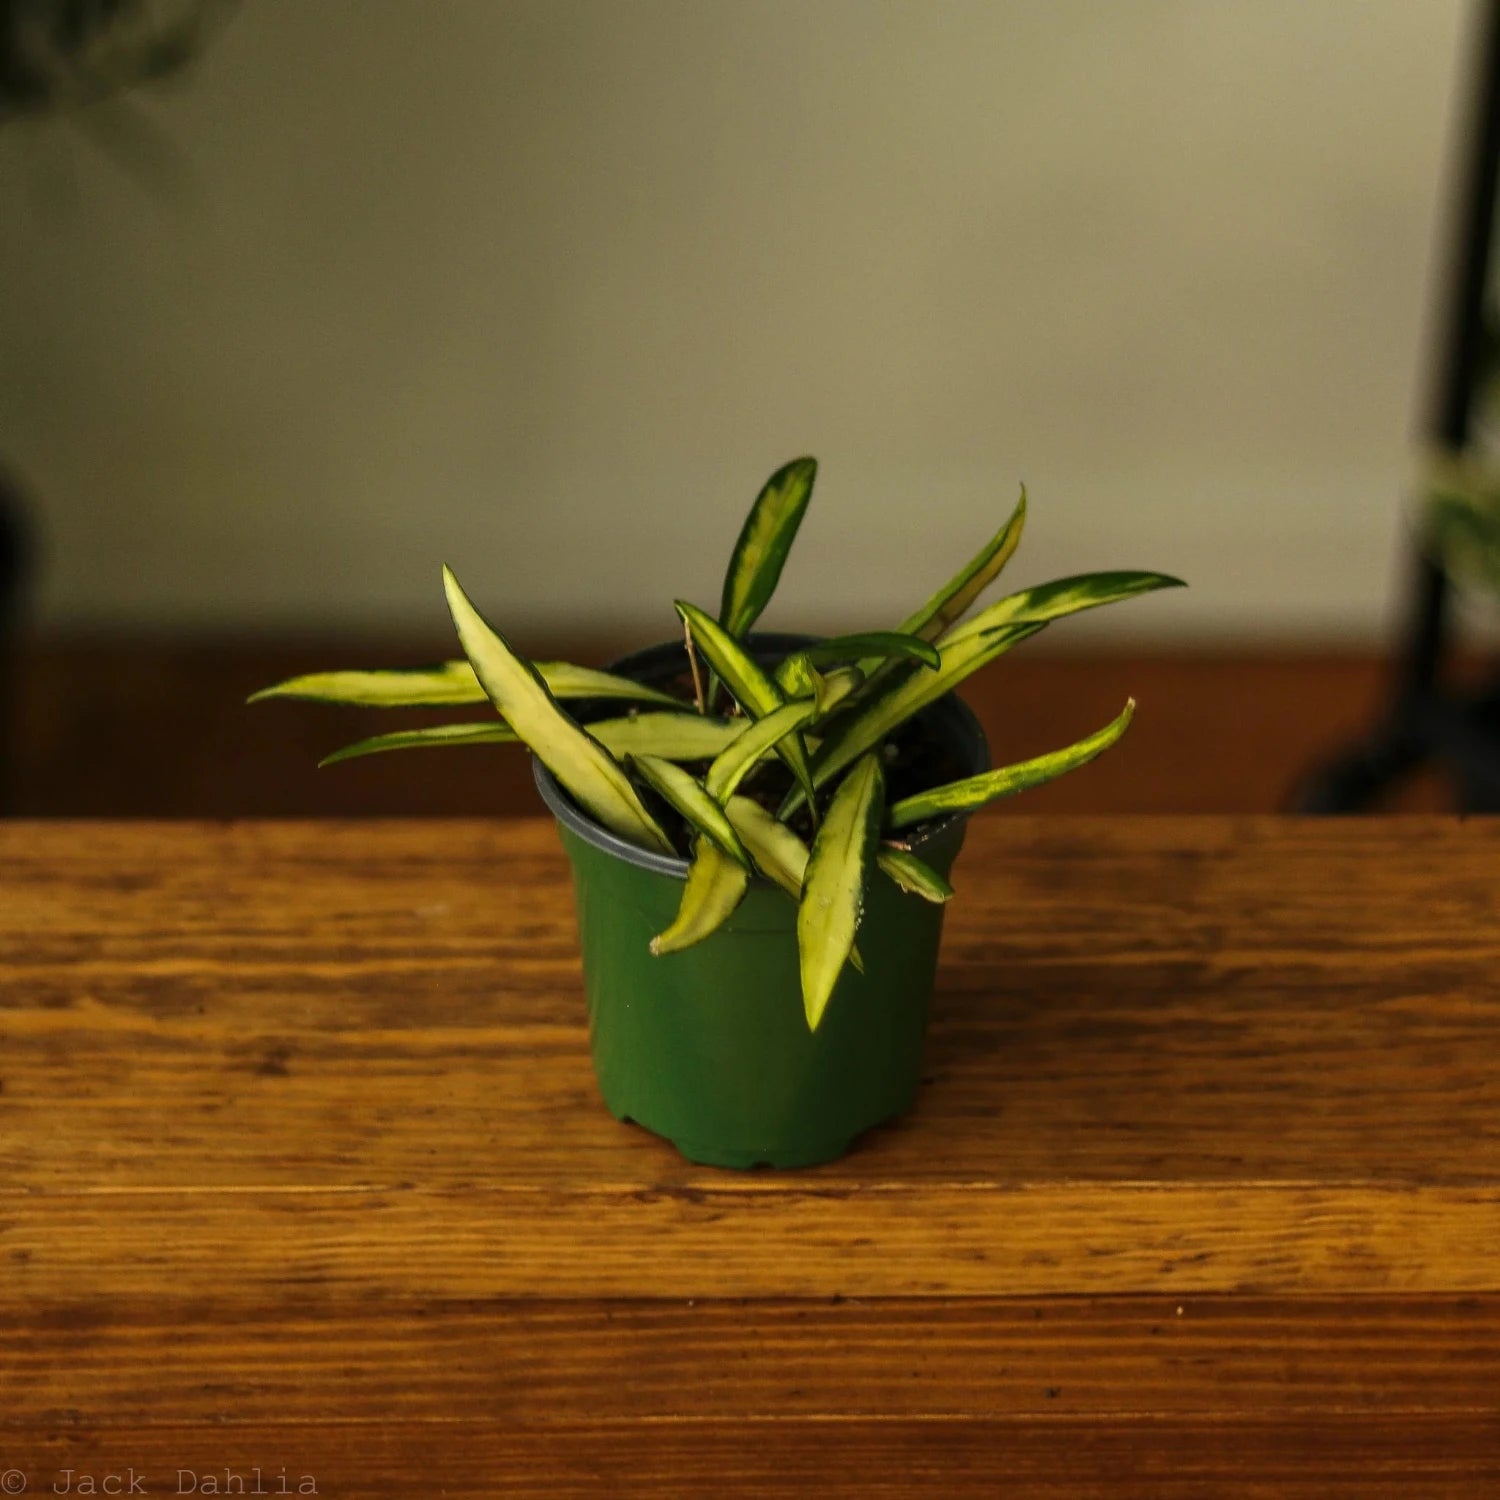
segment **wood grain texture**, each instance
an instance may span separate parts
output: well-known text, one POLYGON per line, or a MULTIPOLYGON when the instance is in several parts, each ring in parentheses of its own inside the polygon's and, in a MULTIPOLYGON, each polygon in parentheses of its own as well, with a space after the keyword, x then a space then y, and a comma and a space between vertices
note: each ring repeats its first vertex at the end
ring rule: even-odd
POLYGON ((1170 1297, 1127 1298, 692 1299, 431 1299, 418 1320, 403 1308, 355 1306, 320 1313, 290 1313, 274 1304, 242 1311, 229 1331, 183 1301, 39 1302, 1 1318, 8 1400, 0 1431, 43 1424, 76 1429, 95 1411, 132 1426, 162 1420, 271 1425, 293 1417, 312 1390, 325 1417, 347 1423, 453 1420, 466 1413, 518 1424, 543 1424, 574 1412, 615 1423, 679 1413, 703 1420, 841 1417, 1141 1417, 1204 1418, 1248 1411, 1267 1416, 1482 1412, 1490 1402, 1475 1378, 1500 1363, 1500 1298, 1170 1297))
POLYGON ((262 1466, 266 1495, 294 1494, 301 1475, 311 1476, 318 1494, 345 1497, 654 1497, 875 1496, 883 1500, 970 1495, 1025 1500, 1150 1496, 1182 1500, 1368 1500, 1371 1496, 1450 1500, 1493 1494, 1500 1477, 1493 1421, 1483 1415, 1412 1416, 1396 1426, 1380 1415, 1251 1420, 1124 1418, 1072 1422, 983 1418, 745 1419, 729 1423, 677 1417, 651 1422, 572 1421, 499 1427, 483 1416, 431 1425, 394 1420, 377 1426, 292 1422, 216 1431, 173 1425, 125 1427, 103 1434, 50 1433, 40 1438, 21 1472, 61 1486, 65 1469, 98 1474, 134 1469, 152 1495, 191 1493, 212 1472, 223 1494, 228 1470, 245 1482, 262 1466))
POLYGON ((841 1162, 807 1172, 734 1174, 693 1166, 599 1106, 590 1069, 567 873, 550 823, 0 824, 0 1457, 41 1489, 67 1469, 149 1473, 151 1493, 175 1493, 175 1470, 314 1473, 324 1495, 723 1494, 1500 1495, 1500 823, 1419 819, 1354 821, 981 819, 958 866, 920 1104, 841 1162))

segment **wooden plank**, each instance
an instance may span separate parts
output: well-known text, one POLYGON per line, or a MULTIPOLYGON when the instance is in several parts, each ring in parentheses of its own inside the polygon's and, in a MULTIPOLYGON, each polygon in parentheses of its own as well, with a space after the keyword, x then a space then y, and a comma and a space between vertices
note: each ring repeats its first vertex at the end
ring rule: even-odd
MULTIPOLYGON (((567 871, 546 823, 0 826, 0 1189, 503 1186, 759 1185, 681 1163, 670 1148, 612 1122, 594 1102, 567 871)), ((1500 1078, 1491 1062, 1500 1009, 1500 830, 1485 822, 1059 821, 980 821, 959 867, 929 1043, 929 1082, 911 1118, 875 1135, 849 1160, 798 1179, 822 1184, 1117 1182, 1486 1185, 1500 1184, 1500 1078)))
POLYGON ((607 1187, 592 1192, 545 1188, 363 1191, 287 1190, 9 1194, 0 1204, 1 1305, 23 1307, 67 1296, 71 1287, 107 1298, 208 1299, 234 1309, 273 1300, 290 1311, 325 1308, 353 1297, 370 1308, 443 1296, 654 1297, 1100 1295, 1136 1292, 1441 1293, 1500 1291, 1500 1190, 1273 1185, 1231 1188, 1185 1184, 1054 1184, 1029 1187, 902 1185, 861 1190, 824 1189, 791 1181, 757 1190, 607 1187))
POLYGON ((643 1132, 616 1125, 594 1101, 567 872, 547 824, 0 825, 0 1460, 40 1493, 67 1475, 137 1472, 150 1493, 202 1492, 227 1469, 358 1495, 994 1495, 1500 1496, 1500 1099, 1492 1060, 1500 1013, 1500 825, 1474 821, 1000 820, 978 825, 959 871, 919 1108, 838 1164, 805 1173, 728 1174, 690 1166, 643 1132))
POLYGON ((993 823, 976 828, 947 945, 928 1087, 915 1114, 839 1164, 808 1174, 741 1176, 697 1168, 593 1106, 566 872, 546 825, 7 827, 1 926, 5 1132, 0 1135, 0 1247, 12 1270, 3 1296, 46 1300, 82 1284, 104 1295, 208 1295, 233 1257, 232 1300, 414 1299, 428 1296, 1094 1294, 1152 1291, 1492 1291, 1500 1279, 1500 1095, 1492 1063, 1500 937, 1492 902, 1500 829, 1476 823, 1073 822, 993 823))
POLYGON ((217 1430, 174 1424, 93 1428, 11 1437, 9 1463, 39 1492, 69 1482, 76 1495, 80 1475, 135 1474, 147 1494, 209 1493, 205 1475, 225 1494, 235 1474, 252 1494, 257 1465, 264 1495, 296 1494, 305 1474, 319 1494, 409 1500, 413 1496, 678 1497, 693 1496, 974 1497, 1040 1500, 1061 1495, 1132 1500, 1222 1500, 1227 1495, 1273 1500, 1482 1500, 1500 1493, 1500 1452, 1491 1415, 1398 1416, 1341 1414, 1331 1418, 1103 1420, 838 1418, 633 1422, 562 1421, 538 1426, 498 1423, 486 1417, 447 1422, 344 1424, 285 1420, 217 1430))
POLYGON ((1473 1415, 1500 1410, 1500 1298, 1156 1297, 1137 1298, 818 1300, 439 1300, 400 1310, 354 1303, 314 1316, 270 1303, 226 1317, 220 1304, 96 1298, 40 1303, 0 1315, 0 1460, 12 1430, 194 1422, 211 1427, 271 1425, 290 1417, 338 1423, 447 1422, 466 1414, 509 1424, 541 1424, 584 1411, 595 1421, 812 1419, 836 1409, 845 1418, 1165 1418, 1291 1417, 1473 1415))

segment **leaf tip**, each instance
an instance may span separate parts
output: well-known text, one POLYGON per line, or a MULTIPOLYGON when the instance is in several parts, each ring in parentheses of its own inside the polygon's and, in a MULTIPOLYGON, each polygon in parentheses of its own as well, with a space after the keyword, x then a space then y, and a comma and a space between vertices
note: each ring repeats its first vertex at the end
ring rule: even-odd
POLYGON ((824 996, 821 1000, 804 992, 804 1011, 809 1033, 816 1033, 826 1011, 828 997, 824 996))
POLYGON ((442 566, 442 577, 445 594, 451 613, 456 614, 461 611, 471 610, 472 608, 464 591, 451 567, 445 562, 442 566))
POLYGON ((358 757, 366 752, 366 748, 369 742, 363 740, 352 744, 344 745, 326 755, 317 762, 316 769, 320 770, 341 762, 358 757))

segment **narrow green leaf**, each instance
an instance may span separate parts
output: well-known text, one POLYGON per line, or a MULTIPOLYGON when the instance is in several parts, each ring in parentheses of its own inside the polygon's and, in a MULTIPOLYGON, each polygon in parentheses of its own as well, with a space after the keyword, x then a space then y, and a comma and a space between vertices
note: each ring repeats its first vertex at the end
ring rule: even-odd
POLYGON ((866 675, 862 669, 856 666, 837 668, 822 676, 815 698, 818 720, 825 718, 866 682, 866 675))
POLYGON ((1064 749, 1029 760, 925 791, 896 803, 890 810, 889 827, 897 829, 948 813, 975 809, 995 800, 1038 786, 1088 763, 1120 739, 1132 720, 1135 704, 1132 698, 1118 717, 1098 732, 1064 749))
MULTIPOLYGON (((678 600, 674 606, 689 628, 694 642, 735 699, 750 717, 759 719, 781 707, 785 700, 781 690, 755 659, 731 636, 700 609, 686 601, 678 600)), ((813 794, 805 747, 799 734, 780 740, 775 749, 792 771, 810 801, 813 794)))
POLYGON ((864 756, 838 787, 815 838, 805 874, 798 916, 798 938, 803 999, 809 1030, 817 1030, 854 941, 862 912, 866 880, 877 849, 883 808, 883 775, 878 753, 864 756))
MULTIPOLYGON (((745 720, 710 719, 690 713, 652 712, 591 722, 586 730, 614 755, 650 753, 668 760, 708 760, 728 749, 748 727, 745 720)), ((372 736, 339 749, 319 762, 320 767, 375 753, 403 749, 469 744, 516 743, 520 739, 505 722, 492 719, 485 722, 428 726, 372 736)))
POLYGON ((744 778, 761 758, 813 716, 817 706, 814 701, 805 699, 787 703, 751 724, 729 747, 721 752, 709 768, 703 784, 709 796, 721 804, 732 795, 744 778))
POLYGON ((658 792, 701 834, 709 838, 730 857, 748 868, 751 861, 732 824, 720 805, 695 778, 669 761, 649 755, 636 755, 631 758, 631 767, 658 792))
POLYGON ((673 852, 669 840, 642 803, 627 775, 610 754, 559 707, 538 670, 483 619, 465 594, 451 570, 444 567, 444 587, 462 647, 488 697, 504 719, 587 811, 621 836, 646 847, 673 852))
POLYGON ((767 481, 753 505, 731 555, 723 587, 719 622, 733 638, 742 639, 770 601, 812 494, 817 468, 816 459, 804 456, 781 467, 767 481))
MULTIPOLYGON (((401 708, 468 705, 487 702, 487 696, 467 659, 422 668, 374 670, 347 670, 305 674, 258 691, 247 700, 251 703, 275 697, 340 705, 401 708)), ((562 662, 533 663, 555 699, 600 698, 665 704, 680 708, 680 702, 669 695, 610 673, 562 662)))
POLYGON ((967 564, 919 609, 898 626, 900 632, 918 636, 927 641, 936 641, 949 626, 959 619, 1002 571, 1019 546, 1025 521, 1027 499, 1024 484, 1017 506, 1005 524, 967 564))
POLYGON ((422 668, 375 670, 337 670, 296 676, 252 694, 246 701, 252 703, 277 697, 352 706, 391 707, 414 707, 466 705, 488 701, 467 660, 447 662, 422 668))
POLYGON ((896 657, 912 659, 936 670, 939 660, 936 648, 926 640, 910 633, 891 631, 871 631, 832 638, 806 648, 801 652, 813 666, 820 667, 858 661, 862 658, 877 659, 896 657))
POLYGON ((778 666, 774 675, 777 686, 790 699, 812 697, 815 707, 815 718, 822 718, 865 682, 865 673, 857 666, 839 667, 824 673, 810 663, 804 653, 796 652, 784 659, 778 666))
POLYGON ((761 872, 795 900, 801 898, 803 878, 810 851, 798 835, 754 800, 740 795, 732 795, 726 803, 726 814, 761 872))
POLYGON ((711 760, 732 746, 747 729, 748 720, 707 717, 690 712, 672 713, 663 711, 643 713, 591 722, 586 729, 616 757, 650 755, 669 761, 711 760))
MULTIPOLYGON (((970 675, 1056 618, 1166 587, 1182 586, 1180 579, 1147 572, 1112 572, 1066 578, 1009 596, 980 612, 974 619, 949 631, 938 642, 942 663, 936 673, 913 673, 901 668, 883 682, 877 680, 832 724, 812 763, 812 780, 820 788, 847 765, 898 727, 902 722, 970 675)), ((784 817, 799 805, 806 794, 795 787, 779 810, 784 817)))
MULTIPOLYGON (((726 812, 759 871, 787 894, 795 902, 800 902, 805 871, 810 855, 809 849, 797 834, 752 799, 734 794, 727 801, 726 812)), ((864 973, 863 961, 856 943, 850 950, 849 959, 857 971, 864 973)))
POLYGON ((560 699, 576 699, 595 698, 610 700, 617 699, 664 706, 671 709, 682 710, 686 705, 679 699, 666 692, 644 685, 610 672, 556 661, 538 663, 537 668, 553 696, 560 699))
POLYGON ((882 847, 877 854, 877 865, 903 890, 935 904, 945 903, 954 895, 953 889, 946 879, 924 862, 908 851, 882 847))
MULTIPOLYGON (((1039 622, 1005 626, 959 641, 940 643, 941 664, 937 671, 916 671, 895 675, 869 699, 862 699, 833 721, 813 760, 810 772, 816 788, 825 785, 847 766, 880 743, 910 717, 959 685, 964 679, 1043 627, 1039 622)), ((780 808, 783 818, 802 803, 801 788, 794 788, 780 808)))
POLYGON ((747 650, 701 609, 687 601, 677 600, 675 608, 690 630, 693 643, 721 678, 736 702, 752 717, 759 718, 780 706, 785 699, 774 681, 747 650))
POLYGON ((651 954, 658 956, 685 949, 711 935, 730 917, 743 899, 749 880, 749 871, 727 855, 709 838, 697 839, 678 911, 672 923, 649 943, 651 954))
POLYGON ((779 663, 773 674, 775 684, 786 698, 815 697, 823 676, 811 664, 805 652, 798 651, 790 654, 779 663))
POLYGON ((1010 595, 985 608, 970 621, 952 630, 938 642, 940 647, 984 633, 1000 626, 1023 623, 1044 623, 1089 609, 1113 603, 1164 588, 1185 586, 1182 580, 1168 575, 1137 571, 1116 571, 1065 577, 1010 595))
POLYGON ((319 768, 371 754, 402 749, 474 744, 517 743, 519 736, 503 721, 492 719, 485 722, 437 725, 382 734, 362 739, 333 752, 318 762, 319 768))

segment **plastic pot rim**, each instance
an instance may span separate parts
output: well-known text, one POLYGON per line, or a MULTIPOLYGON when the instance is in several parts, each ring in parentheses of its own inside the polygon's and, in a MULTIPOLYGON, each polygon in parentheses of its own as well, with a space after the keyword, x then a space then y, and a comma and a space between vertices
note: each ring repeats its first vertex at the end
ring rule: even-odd
MULTIPOLYGON (((534 781, 539 793, 551 813, 572 832, 595 847, 637 867, 685 881, 690 862, 682 856, 666 854, 637 845, 592 819, 571 800, 539 757, 532 755, 534 781)), ((953 740, 967 740, 973 748, 973 765, 966 775, 979 774, 989 766, 988 746, 984 731, 972 709, 952 691, 923 708, 920 715, 951 719, 953 740)), ((971 814, 959 811, 923 824, 914 836, 902 839, 914 852, 956 824, 967 819, 971 814)), ((748 644, 791 651, 816 642, 820 637, 774 632, 751 633, 748 644)), ((668 649, 681 649, 681 641, 670 641, 629 654, 609 664, 604 670, 632 678, 631 667, 668 649)))

